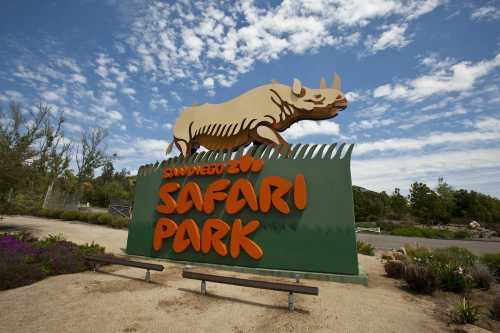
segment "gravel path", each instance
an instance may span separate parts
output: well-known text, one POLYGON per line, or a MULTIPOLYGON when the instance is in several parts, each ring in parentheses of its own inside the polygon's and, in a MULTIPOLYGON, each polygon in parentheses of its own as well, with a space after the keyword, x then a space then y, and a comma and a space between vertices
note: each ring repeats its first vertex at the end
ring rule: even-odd
POLYGON ((431 248, 442 248, 455 246, 469 249, 472 252, 476 254, 480 254, 496 252, 500 252, 500 242, 496 241, 484 241, 462 240, 429 239, 425 238, 409 237, 386 235, 371 234, 365 233, 357 233, 357 239, 370 243, 377 249, 382 250, 398 249, 406 244, 419 245, 431 248))
MULTIPOLYGON (((437 306, 431 297, 413 295, 400 289, 397 281, 383 277, 383 268, 378 258, 359 255, 359 260, 369 277, 369 287, 303 279, 304 284, 318 286, 320 291, 319 296, 296 295, 296 311, 292 313, 287 312, 287 293, 211 283, 207 284, 208 296, 203 296, 199 294, 200 282, 181 278, 183 265, 162 261, 152 261, 166 266, 165 272, 151 274, 153 283, 144 283, 144 270, 116 266, 102 267, 103 273, 86 272, 51 277, 31 285, 0 292, 0 319, 2 332, 237 332, 444 332, 451 331, 443 320, 437 317, 437 306)), ((93 225, 20 216, 22 217, 6 217, 0 221, 0 229, 11 228, 30 229, 37 236, 62 233, 69 240, 79 243, 95 241, 106 247, 108 251, 120 253, 125 244, 127 232, 93 225)), ((217 270, 217 274, 265 279, 270 278, 217 270)), ((282 282, 288 279, 275 279, 282 282)))

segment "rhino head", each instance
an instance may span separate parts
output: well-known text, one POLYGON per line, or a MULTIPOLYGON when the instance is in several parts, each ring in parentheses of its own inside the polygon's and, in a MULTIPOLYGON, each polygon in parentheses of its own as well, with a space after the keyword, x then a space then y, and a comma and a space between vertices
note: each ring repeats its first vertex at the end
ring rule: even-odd
POLYGON ((332 88, 328 89, 324 79, 321 79, 319 89, 303 87, 300 81, 294 78, 289 102, 299 113, 304 119, 326 119, 334 117, 341 111, 347 107, 347 100, 344 95, 340 90, 341 80, 339 76, 335 74, 332 88))

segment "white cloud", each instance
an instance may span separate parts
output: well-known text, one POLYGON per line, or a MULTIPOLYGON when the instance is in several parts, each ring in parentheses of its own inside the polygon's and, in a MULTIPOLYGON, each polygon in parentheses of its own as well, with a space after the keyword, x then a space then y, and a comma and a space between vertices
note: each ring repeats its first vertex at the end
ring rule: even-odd
POLYGON ((356 145, 356 151, 358 155, 362 155, 368 153, 376 151, 382 152, 387 151, 405 151, 420 150, 428 146, 468 144, 482 142, 488 142, 500 140, 500 131, 496 130, 491 130, 491 127, 499 121, 497 119, 489 118, 478 121, 474 126, 479 130, 462 132, 436 132, 428 135, 412 138, 393 138, 361 143, 356 145))
POLYGON ((122 89, 122 93, 123 93, 129 96, 130 97, 134 97, 132 96, 136 94, 136 93, 135 89, 128 87, 122 89))
POLYGON ((387 84, 377 87, 373 92, 374 97, 381 97, 394 100, 399 99, 404 99, 415 102, 433 95, 454 92, 464 92, 472 89, 478 80, 500 66, 500 53, 496 57, 490 60, 485 60, 475 63, 464 61, 454 64, 448 69, 438 70, 404 83, 398 83, 393 85, 387 84))
POLYGON ((482 6, 484 7, 479 7, 473 10, 471 14, 471 18, 475 20, 482 20, 480 19, 488 20, 492 20, 499 19, 500 17, 500 9, 496 7, 492 6, 482 6))
MULTIPOLYGON (((336 0, 332 1, 286 0, 276 5, 260 4, 252 2, 235 3, 230 6, 222 2, 177 2, 174 6, 158 2, 149 2, 144 5, 137 5, 131 25, 132 33, 124 40, 136 54, 136 62, 152 81, 172 82, 178 79, 190 78, 182 83, 187 85, 201 86, 206 78, 211 78, 221 86, 228 87, 235 83, 238 76, 251 70, 255 62, 268 62, 289 53, 299 54, 316 52, 319 48, 331 46, 345 48, 357 44, 362 33, 353 30, 364 26, 376 20, 386 22, 387 18, 396 19, 400 23, 391 26, 370 46, 377 50, 389 47, 402 47, 410 41, 404 35, 408 22, 433 10, 444 1, 438 0, 336 0)), ((128 67, 129 71, 136 68, 135 64, 128 67)))
MULTIPOLYGON (((357 149, 355 146, 353 154, 352 169, 353 183, 370 189, 392 191, 394 187, 407 188, 411 182, 424 180, 435 179, 439 176, 446 175, 448 180, 455 173, 463 172, 465 176, 472 174, 480 177, 483 181, 488 178, 481 175, 483 169, 487 173, 488 168, 500 168, 500 148, 469 149, 431 153, 416 155, 400 155, 396 157, 365 159, 361 160, 357 158, 357 149)), ((458 177, 458 179, 463 181, 463 184, 470 187, 471 183, 463 180, 463 176, 458 177)), ((498 179, 498 172, 497 176, 491 179, 498 179)))
POLYGON ((207 78, 203 81, 203 85, 205 88, 210 90, 214 88, 214 82, 213 78, 209 78, 211 77, 207 78))
POLYGON ((392 125, 396 122, 394 119, 384 119, 380 120, 376 119, 371 119, 373 120, 364 120, 357 122, 355 122, 349 125, 349 128, 354 131, 370 129, 375 128, 392 125))
POLYGON ((73 134, 78 133, 84 132, 81 126, 77 124, 65 122, 63 124, 64 129, 68 131, 73 134))
POLYGON ((365 44, 373 54, 388 48, 400 48, 404 47, 412 41, 406 37, 405 33, 407 29, 407 24, 392 24, 377 38, 369 36, 365 43, 365 44))
POLYGON ((83 84, 86 84, 87 82, 87 81, 86 77, 81 74, 73 74, 71 77, 71 81, 83 84))
POLYGON ((0 101, 5 102, 20 102, 24 101, 24 97, 23 94, 17 91, 12 90, 8 90, 3 93, 4 94, 0 93, 0 101))
POLYGON ((283 133, 284 137, 292 140, 301 138, 306 136, 313 135, 339 135, 340 131, 340 126, 336 123, 324 120, 325 121, 319 121, 305 120, 294 124, 288 129, 283 133))

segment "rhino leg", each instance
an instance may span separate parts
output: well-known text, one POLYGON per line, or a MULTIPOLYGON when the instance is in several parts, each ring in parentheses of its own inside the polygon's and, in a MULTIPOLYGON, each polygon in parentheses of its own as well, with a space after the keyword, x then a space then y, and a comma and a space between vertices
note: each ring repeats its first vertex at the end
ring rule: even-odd
POLYGON ((174 142, 177 148, 181 153, 183 157, 188 157, 190 156, 192 152, 191 149, 191 145, 187 142, 185 140, 174 138, 174 142))
POLYGON ((267 144, 272 144, 276 148, 281 145, 280 153, 288 151, 289 145, 276 130, 264 125, 260 125, 254 129, 250 135, 252 140, 255 142, 267 144))

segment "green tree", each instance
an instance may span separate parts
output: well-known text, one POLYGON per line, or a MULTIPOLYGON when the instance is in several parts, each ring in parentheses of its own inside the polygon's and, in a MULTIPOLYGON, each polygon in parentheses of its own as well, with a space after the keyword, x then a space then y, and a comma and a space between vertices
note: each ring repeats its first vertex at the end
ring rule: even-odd
POLYGON ((400 189, 396 187, 394 191, 390 197, 390 207, 393 214, 393 217, 397 219, 402 219, 408 212, 409 208, 407 199, 402 194, 401 196, 400 189))

